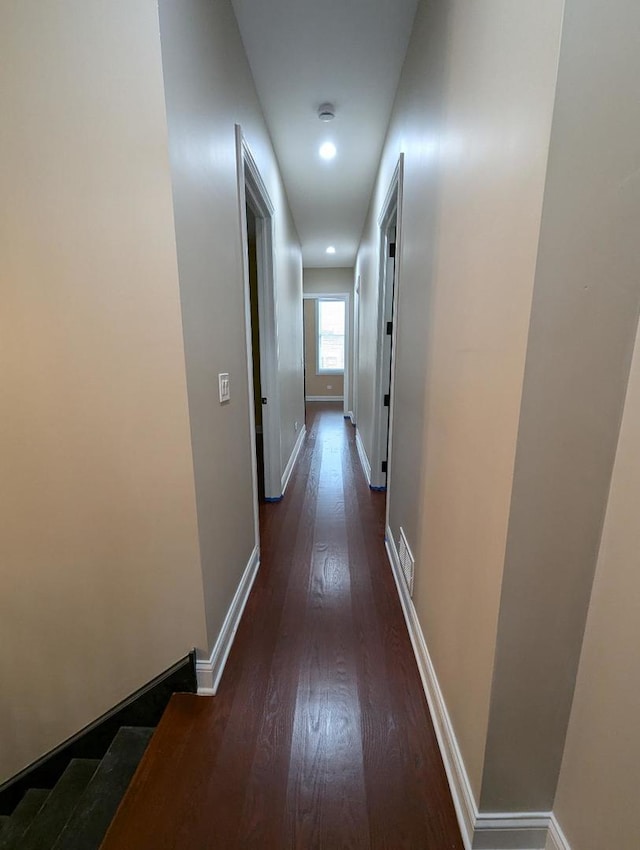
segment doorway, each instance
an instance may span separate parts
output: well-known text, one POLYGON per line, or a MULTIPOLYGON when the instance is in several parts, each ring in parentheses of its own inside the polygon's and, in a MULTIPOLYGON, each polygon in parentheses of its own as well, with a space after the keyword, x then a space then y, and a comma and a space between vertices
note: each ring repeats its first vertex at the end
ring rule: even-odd
POLYGON ((384 486, 386 486, 387 473, 389 461, 389 438, 393 348, 393 330, 396 269, 396 226, 397 212, 394 212, 384 237, 386 262, 384 285, 384 302, 382 348, 382 408, 380 418, 381 472, 384 477, 384 486))
POLYGON ((305 378, 305 402, 318 402, 322 401, 342 403, 345 417, 349 415, 350 371, 350 327, 351 323, 350 296, 348 292, 330 293, 307 293, 303 295, 304 372, 305 378))
POLYGON ((403 156, 401 155, 390 184, 379 221, 380 242, 378 332, 378 354, 376 368, 376 402, 374 422, 374 449, 371 468, 371 485, 373 489, 388 490, 391 469, 391 458, 393 407, 394 361, 397 336, 396 318, 397 314, 400 231, 400 218, 403 171, 403 156))
POLYGON ((360 311, 360 292, 361 276, 358 274, 354 288, 354 297, 353 318, 352 322, 353 328, 353 337, 351 367, 352 383, 352 404, 351 409, 348 413, 352 424, 355 427, 357 423, 358 399, 359 356, 360 311))
POLYGON ((253 386, 254 436, 256 457, 258 498, 260 502, 265 500, 264 450, 262 404, 261 360, 260 355, 260 320, 257 249, 257 225, 256 216, 249 204, 246 204, 247 238, 247 252, 251 325, 251 343, 253 386))
POLYGON ((258 520, 257 501, 277 501, 282 498, 282 471, 280 444, 280 406, 277 361, 277 344, 278 334, 275 305, 273 262, 273 219, 274 209, 255 162, 245 141, 240 126, 236 126, 237 159, 242 243, 244 258, 246 337, 252 446, 256 529, 258 520))

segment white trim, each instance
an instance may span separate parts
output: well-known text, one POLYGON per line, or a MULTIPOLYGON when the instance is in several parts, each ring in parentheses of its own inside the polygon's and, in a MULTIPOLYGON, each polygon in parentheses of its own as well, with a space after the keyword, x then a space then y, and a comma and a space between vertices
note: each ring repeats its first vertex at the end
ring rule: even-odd
POLYGON ((515 812, 517 813, 482 813, 477 815, 476 819, 472 846, 474 850, 544 850, 550 821, 550 813, 515 812))
MULTIPOLYGON (((402 574, 397 548, 388 523, 385 534, 385 545, 423 685, 446 773, 464 845, 465 850, 543 850, 548 831, 554 818, 550 812, 479 813, 478 809, 440 686, 412 600, 402 574)), ((547 845, 547 850, 571 850, 560 845, 556 847, 547 845)))
POLYGON ((559 823, 554 813, 552 813, 550 819, 548 835, 545 850, 571 850, 571 847, 561 828, 559 823))
POLYGON ((388 525, 386 526, 385 544, 417 663, 446 772, 465 848, 471 850, 476 811, 476 805, 468 778, 429 654, 414 606, 403 578, 396 545, 388 525))
POLYGON ((196 671, 198 687, 198 694, 215 695, 217 691, 231 647, 260 564, 259 546, 255 546, 238 586, 209 659, 196 661, 196 671))
POLYGON ((371 468, 361 436, 359 429, 356 429, 356 445, 359 457, 366 480, 368 485, 371 486, 371 468))
POLYGON ((353 426, 357 425, 356 424, 355 415, 353 411, 349 411, 345 414, 345 418, 348 418, 353 426))
POLYGON ((281 484, 282 490, 282 495, 284 495, 293 471, 295 465, 299 456, 306 434, 306 425, 302 425, 295 444, 284 471, 281 484))
POLYGON ((310 402, 340 402, 344 400, 344 396, 330 396, 310 395, 305 396, 305 401, 310 402))

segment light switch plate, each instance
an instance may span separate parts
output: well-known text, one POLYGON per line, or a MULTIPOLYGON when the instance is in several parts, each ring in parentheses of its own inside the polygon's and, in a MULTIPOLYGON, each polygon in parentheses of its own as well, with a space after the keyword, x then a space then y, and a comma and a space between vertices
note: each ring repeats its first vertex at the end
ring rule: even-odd
POLYGON ((219 400, 221 404, 230 400, 230 386, 229 373, 219 373, 218 377, 219 381, 219 400))

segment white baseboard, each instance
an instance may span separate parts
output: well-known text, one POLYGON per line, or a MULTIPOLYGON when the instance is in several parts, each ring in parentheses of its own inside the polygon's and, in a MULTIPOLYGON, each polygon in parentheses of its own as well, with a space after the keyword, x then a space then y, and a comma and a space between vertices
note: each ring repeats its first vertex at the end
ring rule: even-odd
POLYGON ((385 539, 386 548, 422 681, 444 764, 464 844, 466 850, 472 850, 472 842, 477 808, 437 679, 411 597, 403 577, 396 545, 389 527, 387 525, 385 539))
POLYGON ((294 468, 302 447, 306 434, 306 426, 302 425, 295 444, 284 471, 281 479, 282 495, 284 495, 287 486, 291 477, 294 468))
POLYGON ((260 563, 259 548, 257 544, 250 557, 228 611, 209 659, 196 661, 196 671, 198 687, 198 694, 214 695, 217 691, 237 629, 260 563))
POLYGON ((473 850, 544 850, 547 837, 550 818, 550 813, 515 812, 517 813, 482 813, 477 815, 475 823, 472 845, 473 850))
POLYGON ((356 424, 355 416, 353 412, 354 411, 349 411, 345 414, 345 418, 348 418, 353 426, 357 425, 356 424))
POLYGON ((356 429, 356 445, 359 457, 367 483, 370 487, 371 483, 371 467, 358 429, 356 429))
MULTIPOLYGON (((385 544, 430 711, 462 836, 465 850, 544 850, 553 817, 551 812, 479 813, 471 786, 438 680, 415 609, 402 573, 397 548, 389 527, 387 525, 385 544)), ((568 845, 547 845, 546 850, 570 850, 568 845)))
POLYGON ((311 395, 307 395, 304 399, 308 402, 340 402, 344 401, 344 396, 329 396, 311 395))
POLYGON ((561 828, 556 818, 555 814, 552 814, 550 820, 547 842, 545 846, 545 850, 571 850, 570 845, 561 828))

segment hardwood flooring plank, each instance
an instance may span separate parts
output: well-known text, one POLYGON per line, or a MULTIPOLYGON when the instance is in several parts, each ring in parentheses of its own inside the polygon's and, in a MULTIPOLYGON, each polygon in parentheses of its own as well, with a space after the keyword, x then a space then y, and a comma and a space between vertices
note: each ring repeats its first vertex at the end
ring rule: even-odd
MULTIPOLYGON (((402 826, 395 835, 388 833, 389 819, 380 831, 381 847, 423 847, 434 850, 463 847, 441 757, 394 581, 384 548, 384 504, 379 494, 369 490, 362 474, 356 450, 353 444, 350 451, 350 465, 355 477, 352 492, 358 503, 350 528, 357 534, 358 524, 363 531, 370 597, 359 599, 366 612, 376 611, 374 617, 382 643, 382 652, 374 657, 384 663, 374 678, 376 685, 386 682, 389 688, 391 716, 404 720, 397 730, 400 741, 400 769, 394 780, 386 782, 386 787, 402 791, 402 800, 397 794, 391 806, 402 826)), ((365 772, 369 779, 380 774, 373 766, 365 772)), ((379 812, 378 804, 372 804, 371 812, 379 812)))
MULTIPOLYGON (((307 459, 306 470, 309 487, 294 487, 294 498, 299 499, 297 507, 292 499, 292 508, 276 531, 277 537, 269 541, 266 556, 271 567, 269 582, 274 593, 269 600, 264 599, 254 625, 253 655, 258 641, 264 650, 266 634, 269 651, 260 653, 264 658, 263 674, 264 694, 261 701, 246 701, 257 722, 255 745, 246 764, 239 764, 233 736, 228 736, 232 744, 226 755, 228 764, 222 763, 220 775, 238 777, 243 784, 244 797, 242 805, 235 807, 238 819, 231 829, 219 833, 220 847, 280 847, 288 766, 288 756, 291 746, 296 687, 304 636, 297 627, 303 590, 308 581, 312 529, 315 519, 319 459, 311 453, 307 459), (262 705, 262 712, 255 712, 255 705, 262 705)), ((211 804, 217 809, 224 808, 224 802, 214 795, 211 804)), ((239 715, 240 727, 246 721, 239 715)))
POLYGON ((351 599, 341 463, 341 442, 332 433, 322 441, 322 464, 320 477, 312 563, 305 615, 306 651, 296 702, 296 720, 292 745, 288 800, 289 819, 285 847, 369 847, 368 826, 362 762, 360 712, 355 671, 355 639, 350 618, 351 599))
MULTIPOLYGON (((365 527, 361 524, 351 460, 348 455, 345 459, 345 474, 351 476, 351 498, 347 499, 346 512, 349 535, 349 553, 353 588, 353 618, 359 631, 360 645, 358 679, 362 716, 364 751, 364 769, 371 826, 371 847, 391 850, 421 846, 415 829, 416 815, 412 801, 414 797, 408 779, 406 767, 406 737, 395 710, 392 689, 403 686, 396 674, 388 675, 385 643, 388 638, 371 612, 376 612, 372 583, 376 578, 370 562, 366 557, 365 538, 373 534, 379 545, 377 529, 369 524, 365 527)), ((380 494, 371 497, 379 501, 384 497, 380 494)))
POLYGON ((416 850, 462 850, 462 843, 423 690, 384 547, 384 494, 370 492, 361 471, 352 427, 346 424, 337 405, 312 405, 308 411, 306 440, 283 502, 260 506, 261 566, 249 598, 216 697, 174 695, 102 846, 104 850, 416 850))

